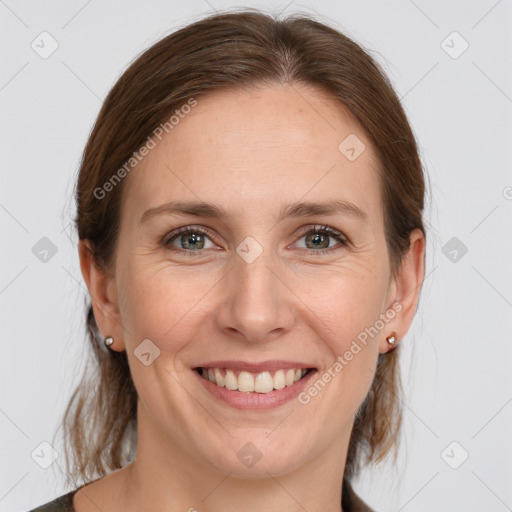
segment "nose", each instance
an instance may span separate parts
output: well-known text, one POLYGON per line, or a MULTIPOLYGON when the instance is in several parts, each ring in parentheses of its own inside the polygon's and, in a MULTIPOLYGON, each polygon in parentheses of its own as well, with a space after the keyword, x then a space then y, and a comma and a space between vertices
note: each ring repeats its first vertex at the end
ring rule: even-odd
POLYGON ((295 319, 293 305, 293 294, 288 287, 285 279, 279 275, 279 270, 265 251, 252 263, 247 262, 237 254, 233 255, 234 261, 232 267, 225 277, 226 281, 221 303, 218 308, 216 318, 219 329, 228 335, 237 336, 242 340, 253 343, 262 343, 274 340, 292 328, 295 319))

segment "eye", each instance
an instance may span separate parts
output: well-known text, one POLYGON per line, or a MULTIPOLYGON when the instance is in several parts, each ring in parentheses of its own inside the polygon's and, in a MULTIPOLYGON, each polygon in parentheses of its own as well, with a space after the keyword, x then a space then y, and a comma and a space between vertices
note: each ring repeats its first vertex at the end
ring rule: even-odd
POLYGON ((330 239, 336 239, 340 245, 344 247, 348 245, 348 241, 341 232, 327 226, 315 226, 302 233, 299 241, 304 239, 304 245, 301 247, 307 249, 309 253, 314 253, 323 254, 331 252, 340 248, 335 246, 330 246, 330 239))
POLYGON ((199 228, 192 226, 185 226, 169 234, 163 242, 166 247, 172 247, 182 252, 196 252, 202 249, 216 248, 214 243, 209 239, 214 236, 210 231, 205 228, 199 228), (177 241, 177 245, 173 242, 177 241))

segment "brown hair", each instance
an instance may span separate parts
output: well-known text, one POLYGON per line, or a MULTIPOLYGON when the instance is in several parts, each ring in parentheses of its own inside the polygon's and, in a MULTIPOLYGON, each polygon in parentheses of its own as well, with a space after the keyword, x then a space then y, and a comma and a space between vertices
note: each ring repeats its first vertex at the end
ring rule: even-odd
MULTIPOLYGON (((125 71, 106 97, 83 153, 76 188, 77 215, 75 220, 79 238, 91 240, 95 262, 106 270, 112 271, 119 225, 122 193, 126 179, 122 180, 100 200, 95 194, 132 156, 159 125, 165 122, 174 111, 192 97, 196 99, 212 91, 241 88, 248 89, 280 83, 306 84, 328 93, 352 113, 364 129, 375 149, 382 167, 379 171, 384 212, 385 232, 392 273, 396 273, 409 246, 409 234, 417 227, 425 234, 422 218, 424 203, 424 176, 414 135, 392 86, 382 69, 362 47, 335 29, 301 14, 291 15, 281 20, 253 8, 211 15, 171 33, 142 53, 125 71)), ((133 455, 136 444, 137 393, 132 380, 125 352, 110 352, 103 345, 90 302, 86 303, 88 335, 93 356, 92 373, 86 370, 67 407, 63 421, 68 483, 100 476, 125 465, 133 455)), ((397 446, 402 422, 401 389, 397 349, 379 356, 375 376, 369 392, 358 411, 351 436, 344 478, 348 482, 367 463, 378 463, 397 446)))

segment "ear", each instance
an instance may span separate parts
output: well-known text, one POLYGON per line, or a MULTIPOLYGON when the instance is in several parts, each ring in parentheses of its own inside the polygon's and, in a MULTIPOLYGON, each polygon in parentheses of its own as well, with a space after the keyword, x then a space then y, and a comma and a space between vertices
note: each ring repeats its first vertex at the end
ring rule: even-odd
POLYGON ((96 322, 103 337, 112 336, 115 342, 108 348, 111 350, 121 351, 125 349, 124 342, 124 333, 118 306, 116 286, 114 278, 109 275, 101 268, 96 263, 93 256, 92 243, 88 240, 80 240, 78 244, 79 255, 81 271, 91 297, 92 305, 96 322))
POLYGON ((379 352, 384 353, 393 349, 385 339, 395 330, 399 342, 407 333, 415 315, 424 278, 425 268, 425 238, 420 229, 414 229, 410 234, 410 248, 404 256, 397 275, 392 278, 388 294, 388 310, 394 310, 396 313, 392 319, 387 323, 380 341, 379 352))

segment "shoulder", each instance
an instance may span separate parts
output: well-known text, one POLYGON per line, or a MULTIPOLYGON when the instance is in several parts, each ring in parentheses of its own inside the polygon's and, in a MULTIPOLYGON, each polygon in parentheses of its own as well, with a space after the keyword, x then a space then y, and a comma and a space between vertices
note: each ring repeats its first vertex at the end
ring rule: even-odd
POLYGON ((44 504, 28 512, 74 512, 73 501, 73 496, 76 491, 75 490, 60 496, 51 501, 44 504))

